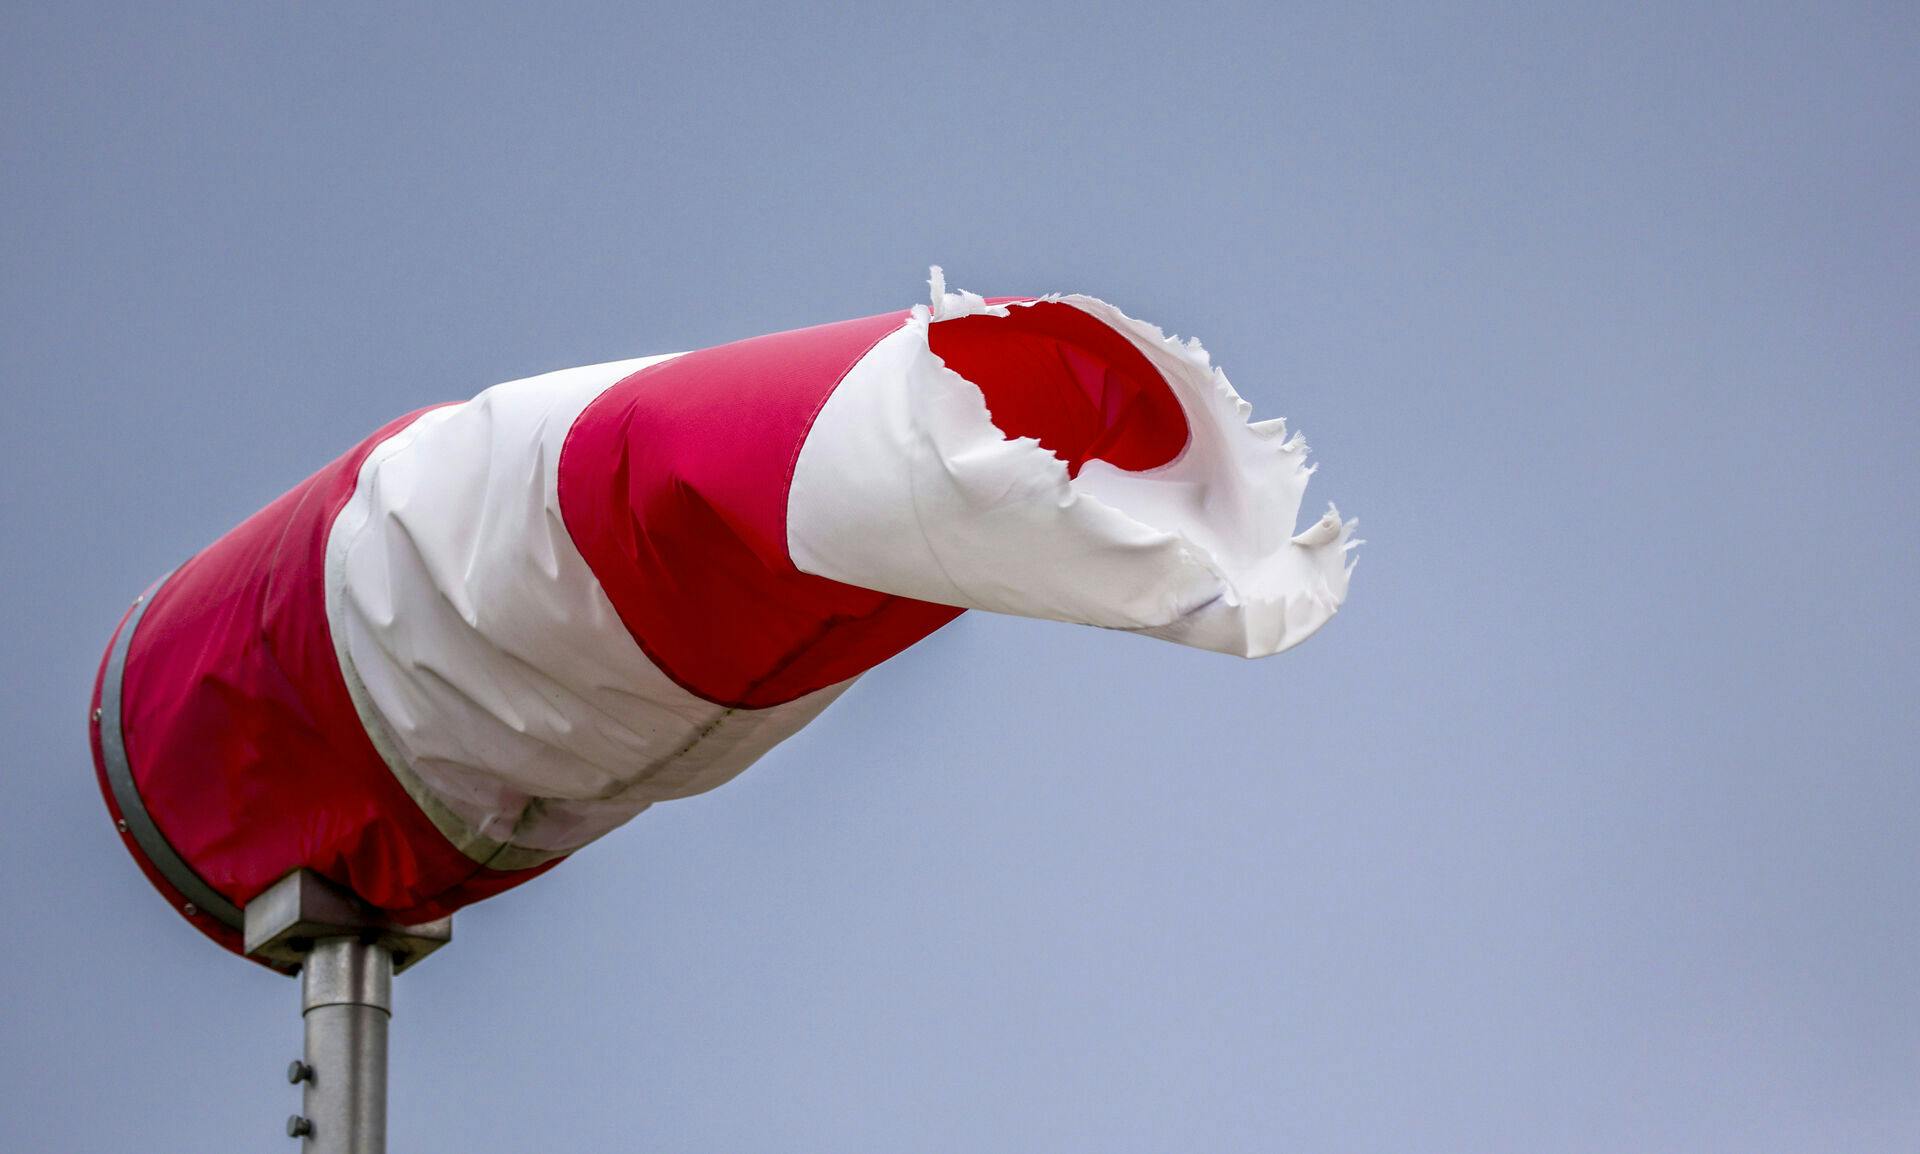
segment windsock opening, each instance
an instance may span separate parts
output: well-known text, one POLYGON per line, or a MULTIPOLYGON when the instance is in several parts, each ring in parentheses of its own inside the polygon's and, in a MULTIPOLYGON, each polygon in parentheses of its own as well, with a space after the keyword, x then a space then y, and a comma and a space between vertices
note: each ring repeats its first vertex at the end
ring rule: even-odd
POLYGON ((1186 448, 1190 434, 1181 405, 1165 379, 1132 342, 1084 311, 1062 303, 1042 301, 1001 314, 981 313, 955 318, 929 327, 929 347, 946 365, 980 389, 994 425, 1010 438, 1030 437, 1067 464, 1069 477, 1078 477, 1086 462, 1098 459, 1129 472, 1147 471, 1170 463, 1186 448))
POLYGON ((879 341, 848 371, 816 417, 795 464, 788 503, 788 548, 800 572, 919 601, 1126 630, 1249 658, 1274 653, 1305 640, 1335 613, 1346 594, 1353 524, 1331 509, 1303 533, 1295 522, 1310 473, 1305 442, 1280 419, 1252 423, 1251 410, 1197 341, 1176 339, 1104 302, 1081 295, 991 299, 949 290, 935 267, 930 304, 915 307, 908 325, 879 341))

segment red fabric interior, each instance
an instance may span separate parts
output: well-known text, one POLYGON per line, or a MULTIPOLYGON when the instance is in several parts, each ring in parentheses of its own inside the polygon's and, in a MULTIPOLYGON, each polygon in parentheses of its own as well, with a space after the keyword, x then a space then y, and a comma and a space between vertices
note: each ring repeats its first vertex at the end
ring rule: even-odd
POLYGON ((1084 311, 1064 303, 1044 302, 1012 309, 1006 318, 983 314, 934 323, 929 334, 931 349, 951 368, 981 389, 994 424, 1010 437, 1032 437, 1067 463, 1070 476, 1076 476, 1087 460, 1100 459, 1132 472, 1169 464, 1186 446, 1189 431, 1181 406, 1161 375, 1131 341, 1084 311))

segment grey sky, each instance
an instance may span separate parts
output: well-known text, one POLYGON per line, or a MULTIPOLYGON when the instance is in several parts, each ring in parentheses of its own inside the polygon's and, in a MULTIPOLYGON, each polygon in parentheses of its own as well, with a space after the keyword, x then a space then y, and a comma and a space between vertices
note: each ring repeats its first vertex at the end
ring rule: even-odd
POLYGON ((12 1151, 272 1149, 297 1097, 280 1078, 298 1043, 296 985, 219 953, 151 894, 110 832, 84 747, 87 686, 117 613, 144 584, 394 414, 545 369, 687 347, 913 304, 930 261, 978 292, 1087 291, 1207 344, 1259 412, 1303 427, 1322 464, 1308 502, 1338 501, 1368 537, 1347 610, 1307 647, 1255 664, 1091 630, 971 615, 869 677, 812 728, 724 790, 654 810, 545 878, 459 917, 456 944, 396 984, 395 1150, 1618 1152, 1920 1149, 1920 723, 1920 525, 1920 244, 1920 23, 1909 5, 1369 8, 992 6, 712 7, 12 5, 0 17, 0 559, 0 716, 7 729, 0 1148, 12 1151))

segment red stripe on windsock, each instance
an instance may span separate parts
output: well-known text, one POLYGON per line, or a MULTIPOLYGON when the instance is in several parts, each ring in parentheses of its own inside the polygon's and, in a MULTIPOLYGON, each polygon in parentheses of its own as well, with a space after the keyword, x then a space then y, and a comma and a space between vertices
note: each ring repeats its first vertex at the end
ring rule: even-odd
POLYGON ((213 888, 240 906, 293 869, 309 868, 402 919, 428 920, 524 880, 539 870, 504 873, 482 868, 448 841, 406 793, 373 746, 354 708, 336 658, 325 610, 324 558, 329 528, 354 489, 361 464, 374 447, 418 418, 418 412, 392 422, 193 557, 157 590, 130 643, 122 688, 122 727, 131 771, 144 803, 168 844, 213 888))
POLYGON ((568 531, 634 639, 658 667, 687 691, 714 703, 743 708, 767 708, 856 676, 945 625, 962 610, 866 590, 799 572, 787 553, 786 512, 794 465, 813 420, 845 373, 882 338, 900 328, 908 314, 899 312, 756 338, 687 354, 637 372, 601 395, 575 420, 560 457, 559 498, 568 531))
MULTIPOLYGON (((862 589, 800 572, 787 554, 787 510, 795 460, 820 409, 851 367, 908 317, 900 312, 766 336, 687 354, 640 371, 602 394, 576 420, 562 452, 558 493, 568 531, 633 637, 656 665, 685 689, 714 703, 747 708, 773 706, 858 675, 943 626, 961 610, 862 589)), ((1153 468, 1173 460, 1187 444, 1188 427, 1178 401, 1156 369, 1127 338, 1077 307, 1043 302, 1013 309, 1008 316, 978 315, 934 323, 929 334, 934 352, 982 390, 995 423, 1010 436, 1034 436, 1077 473, 1088 459, 1104 459, 1131 471, 1153 468)))

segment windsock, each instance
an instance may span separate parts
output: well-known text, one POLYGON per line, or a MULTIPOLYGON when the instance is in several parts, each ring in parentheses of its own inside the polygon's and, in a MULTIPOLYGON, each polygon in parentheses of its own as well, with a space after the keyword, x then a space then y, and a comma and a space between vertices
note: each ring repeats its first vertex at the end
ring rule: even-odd
POLYGON ((990 299, 947 291, 936 268, 931 305, 698 350, 578 368, 511 382, 394 420, 152 585, 120 620, 96 680, 91 741, 103 792, 127 847, 153 884, 204 933, 237 951, 245 903, 291 871, 309 868, 401 922, 435 918, 526 880, 655 803, 722 785, 817 715, 863 674, 970 608, 1100 626, 1247 657, 1276 653, 1307 638, 1334 614, 1347 592, 1353 524, 1332 511, 1296 534, 1308 450, 1279 420, 1257 422, 1204 350, 1085 295, 990 299))

